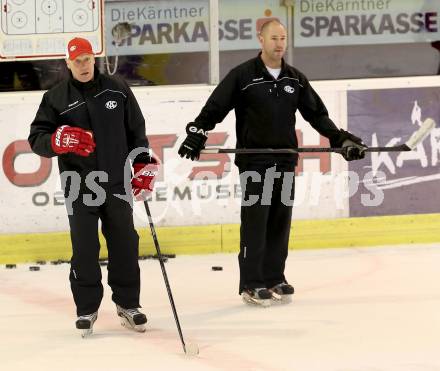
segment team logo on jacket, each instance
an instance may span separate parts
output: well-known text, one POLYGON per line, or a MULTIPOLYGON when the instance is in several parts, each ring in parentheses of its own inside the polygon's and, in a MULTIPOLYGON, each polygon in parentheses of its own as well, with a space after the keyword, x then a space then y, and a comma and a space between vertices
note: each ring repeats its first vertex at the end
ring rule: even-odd
POLYGON ((294 88, 288 85, 284 87, 284 90, 288 93, 293 94, 295 90, 294 88))
POLYGON ((115 101, 107 101, 105 105, 106 108, 109 109, 115 109, 117 106, 117 102, 115 101))

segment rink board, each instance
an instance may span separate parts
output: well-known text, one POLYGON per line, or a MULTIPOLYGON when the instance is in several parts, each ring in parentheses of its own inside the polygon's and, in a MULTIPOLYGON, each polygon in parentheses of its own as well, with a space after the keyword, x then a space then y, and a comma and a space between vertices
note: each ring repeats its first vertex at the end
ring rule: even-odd
MULTIPOLYGON (((354 247, 407 244, 432 243, 439 241, 440 221, 440 214, 423 214, 383 217, 353 218, 345 218, 330 220, 320 220, 294 221, 291 229, 289 249, 315 249, 345 247, 354 247)), ((234 252, 239 252, 239 224, 218 225, 183 227, 164 227, 156 229, 162 253, 175 254, 204 254, 234 252)), ((71 255, 70 234, 63 232, 52 233, 0 235, 1 252, 0 257, 0 264, 56 260, 60 259, 69 260, 71 255)), ((149 228, 137 229, 140 236, 140 255, 156 254, 149 228)), ((107 257, 107 253, 104 239, 100 235, 101 247, 101 258, 107 257)))
MULTIPOLYGON (((369 146, 377 140, 381 146, 403 140, 428 114, 438 125, 411 158, 369 156, 362 161, 347 163, 337 154, 314 154, 302 157, 297 168, 292 248, 304 248, 424 242, 439 242, 440 193, 431 191, 440 187, 440 107, 436 103, 440 94, 440 76, 424 77, 312 82, 327 106, 330 116, 338 125, 360 135, 369 146), (388 178, 373 189, 367 187, 369 170, 380 171, 388 178), (376 190, 382 190, 388 207, 363 205, 363 201, 374 201, 376 190), (347 174, 350 170, 357 174, 358 189, 352 194, 347 174), (386 100, 401 107, 400 111, 390 104, 381 104, 386 100), (376 89, 384 85, 388 89, 376 89)), ((239 185, 237 169, 231 155, 203 155, 197 163, 181 159, 176 153, 185 135, 185 124, 196 117, 214 86, 170 86, 166 87, 141 87, 133 89, 146 118, 148 138, 155 153, 163 163, 150 205, 164 252, 187 253, 206 253, 238 250, 241 191, 239 185)), ((40 102, 43 92, 0 93, 0 113, 2 168, 0 175, 0 210, 0 262, 69 258, 68 222, 61 192, 56 159, 44 159, 31 153, 27 140, 30 125, 40 102)), ((208 147, 235 147, 235 116, 231 113, 209 134, 208 147)), ((327 146, 327 142, 298 115, 296 129, 300 146, 327 146)), ((145 237, 146 218, 142 203, 134 206, 134 223, 142 235, 141 246, 142 252, 153 252, 150 237, 145 237)))

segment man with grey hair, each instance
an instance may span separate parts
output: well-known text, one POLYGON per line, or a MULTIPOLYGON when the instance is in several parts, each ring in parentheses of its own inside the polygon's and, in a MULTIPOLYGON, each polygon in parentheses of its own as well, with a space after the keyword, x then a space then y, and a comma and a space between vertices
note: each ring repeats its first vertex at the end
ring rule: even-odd
MULTIPOLYGON (((179 155, 193 160, 198 159, 207 139, 208 132, 224 119, 230 110, 235 109, 237 148, 298 148, 298 143, 295 131, 295 114, 297 109, 314 129, 330 140, 331 146, 343 148, 342 155, 348 161, 364 158, 365 147, 361 139, 348 132, 338 128, 330 119, 326 107, 303 73, 286 63, 283 58, 287 45, 287 34, 284 25, 276 20, 270 20, 262 26, 259 36, 261 51, 258 56, 232 69, 216 88, 195 120, 186 126, 187 136, 179 149, 179 155)), ((266 306, 273 301, 289 302, 294 291, 284 275, 285 263, 287 257, 293 202, 283 202, 286 198, 292 201, 294 193, 294 169, 297 163, 298 154, 236 154, 235 163, 239 169, 243 194, 241 214, 239 266, 240 270, 239 292, 245 302, 266 306), (248 202, 251 196, 258 196, 258 202, 248 202)))
POLYGON ((133 223, 133 211, 130 203, 116 196, 126 193, 124 170, 129 154, 136 149, 142 152, 133 159, 134 176, 130 182, 135 198, 144 192, 151 192, 158 163, 149 153, 145 129, 145 121, 137 101, 128 85, 121 79, 100 74, 95 65, 94 54, 90 42, 82 38, 73 38, 68 44, 68 55, 66 61, 71 76, 45 93, 35 118, 31 125, 29 140, 32 150, 38 155, 49 158, 57 156, 60 173, 72 175, 64 185, 69 221, 72 246, 70 281, 77 312, 76 326, 84 336, 91 335, 103 294, 99 256, 98 220, 102 221, 102 232, 107 242, 108 256, 108 281, 113 293, 112 298, 116 305, 116 312, 125 326, 141 332, 145 331, 146 316, 138 310, 140 306, 140 272, 138 262, 139 238, 133 223), (76 190, 75 200, 70 202, 70 209, 67 201, 76 190), (103 199, 97 202, 101 189, 104 193, 103 199), (96 186, 96 192, 89 187, 90 181, 96 186))

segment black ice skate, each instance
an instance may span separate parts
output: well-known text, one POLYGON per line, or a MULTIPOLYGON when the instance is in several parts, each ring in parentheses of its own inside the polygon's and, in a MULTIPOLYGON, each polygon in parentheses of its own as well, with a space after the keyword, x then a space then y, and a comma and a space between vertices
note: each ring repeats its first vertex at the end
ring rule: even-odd
POLYGON ((98 311, 88 315, 82 315, 78 317, 76 323, 76 327, 81 333, 82 338, 84 338, 92 334, 93 332, 93 326, 95 321, 96 321, 98 315, 98 311))
POLYGON ((253 305, 257 305, 265 307, 270 306, 271 304, 272 293, 268 290, 265 288, 255 288, 253 289, 245 289, 241 294, 242 298, 245 303, 253 305))
POLYGON ((132 329, 138 332, 146 332, 145 324, 147 321, 147 317, 136 308, 126 309, 116 304, 117 313, 121 320, 121 325, 129 329, 132 329))
POLYGON ((276 302, 285 303, 289 303, 292 301, 292 297, 294 293, 294 287, 287 283, 284 282, 277 285, 276 285, 269 290, 270 291, 272 295, 272 299, 276 302))

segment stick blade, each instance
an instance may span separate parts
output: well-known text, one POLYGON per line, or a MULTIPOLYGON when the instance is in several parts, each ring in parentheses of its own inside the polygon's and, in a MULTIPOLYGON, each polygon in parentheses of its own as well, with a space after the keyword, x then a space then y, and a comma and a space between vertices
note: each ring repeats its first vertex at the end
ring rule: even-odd
POLYGON ((412 150, 428 136, 430 132, 436 125, 435 121, 431 118, 427 118, 422 124, 418 130, 412 134, 412 135, 405 144, 412 150))
POLYGON ((197 344, 195 343, 186 343, 184 349, 186 355, 190 357, 197 356, 199 353, 199 348, 197 344))

